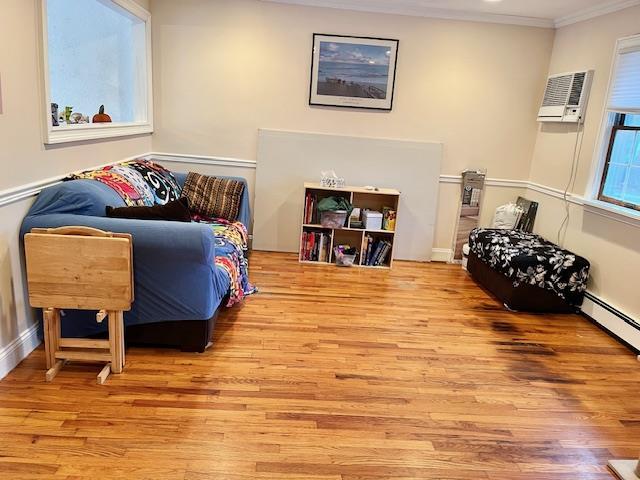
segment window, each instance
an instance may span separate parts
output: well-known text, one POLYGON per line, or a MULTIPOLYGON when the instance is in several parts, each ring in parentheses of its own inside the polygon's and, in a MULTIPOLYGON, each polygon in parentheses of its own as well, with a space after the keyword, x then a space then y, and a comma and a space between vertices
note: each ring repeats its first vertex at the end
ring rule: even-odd
POLYGON ((609 145, 604 173, 599 195, 600 200, 626 207, 640 210, 640 115, 622 114, 616 114, 609 145))
POLYGON ((43 0, 43 51, 45 98, 46 144, 147 133, 152 132, 151 58, 150 53, 150 14, 132 0, 43 0), (105 115, 97 115, 103 106, 105 115))
POLYGON ((640 35, 619 40, 617 45, 606 110, 606 116, 603 131, 603 140, 602 157, 597 198, 600 201, 635 210, 640 210, 640 35))

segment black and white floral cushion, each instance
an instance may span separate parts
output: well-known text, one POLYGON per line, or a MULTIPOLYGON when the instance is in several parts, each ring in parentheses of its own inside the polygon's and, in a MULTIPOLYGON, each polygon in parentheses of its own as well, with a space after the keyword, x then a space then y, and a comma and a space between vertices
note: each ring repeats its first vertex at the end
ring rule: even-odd
POLYGON ((474 229, 470 235, 469 242, 470 250, 483 262, 513 280, 514 287, 524 284, 536 286, 553 292, 570 304, 577 306, 581 305, 588 281, 590 264, 586 259, 556 245, 535 234, 512 230, 474 229))

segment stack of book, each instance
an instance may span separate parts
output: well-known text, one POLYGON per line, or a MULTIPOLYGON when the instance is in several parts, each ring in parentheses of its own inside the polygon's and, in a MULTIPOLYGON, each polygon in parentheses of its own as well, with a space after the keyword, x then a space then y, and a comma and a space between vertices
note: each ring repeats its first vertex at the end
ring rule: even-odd
POLYGON ((314 232, 303 232, 302 237, 301 261, 310 261, 327 262, 329 261, 329 257, 331 245, 331 235, 326 233, 314 232))
POLYGON ((364 251, 363 265, 372 266, 379 266, 385 264, 392 247, 392 243, 386 240, 379 239, 375 240, 372 236, 368 235, 365 238, 363 253, 364 251))
POLYGON ((304 224, 317 224, 318 220, 316 211, 317 209, 317 196, 312 194, 308 193, 305 198, 304 217, 304 224))

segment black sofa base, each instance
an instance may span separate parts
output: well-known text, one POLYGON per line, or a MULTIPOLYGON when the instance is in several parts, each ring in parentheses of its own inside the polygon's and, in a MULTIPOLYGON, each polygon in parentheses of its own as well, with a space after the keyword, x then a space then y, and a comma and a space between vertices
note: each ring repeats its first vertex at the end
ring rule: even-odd
POLYGON ((127 326, 125 330, 125 340, 128 346, 149 346, 177 348, 184 352, 204 352, 211 343, 218 310, 210 320, 190 320, 161 322, 127 326))
POLYGON ((551 292, 536 286, 524 284, 514 288, 513 282, 501 273, 494 270, 478 258, 474 253, 470 252, 468 259, 467 269, 476 281, 501 301, 509 310, 538 313, 577 313, 578 308, 569 304, 564 300, 551 292))

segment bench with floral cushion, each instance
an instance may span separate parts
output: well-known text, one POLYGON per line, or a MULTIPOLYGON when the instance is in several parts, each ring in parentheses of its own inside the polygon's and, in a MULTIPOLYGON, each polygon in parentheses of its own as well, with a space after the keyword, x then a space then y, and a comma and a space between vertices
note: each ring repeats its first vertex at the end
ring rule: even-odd
POLYGON ((575 311, 582 303, 589 276, 590 263, 584 258, 554 244, 535 234, 512 230, 485 229, 479 228, 471 232, 469 240, 470 252, 468 270, 481 284, 501 299, 507 307, 515 310, 545 312, 562 312, 575 311))

